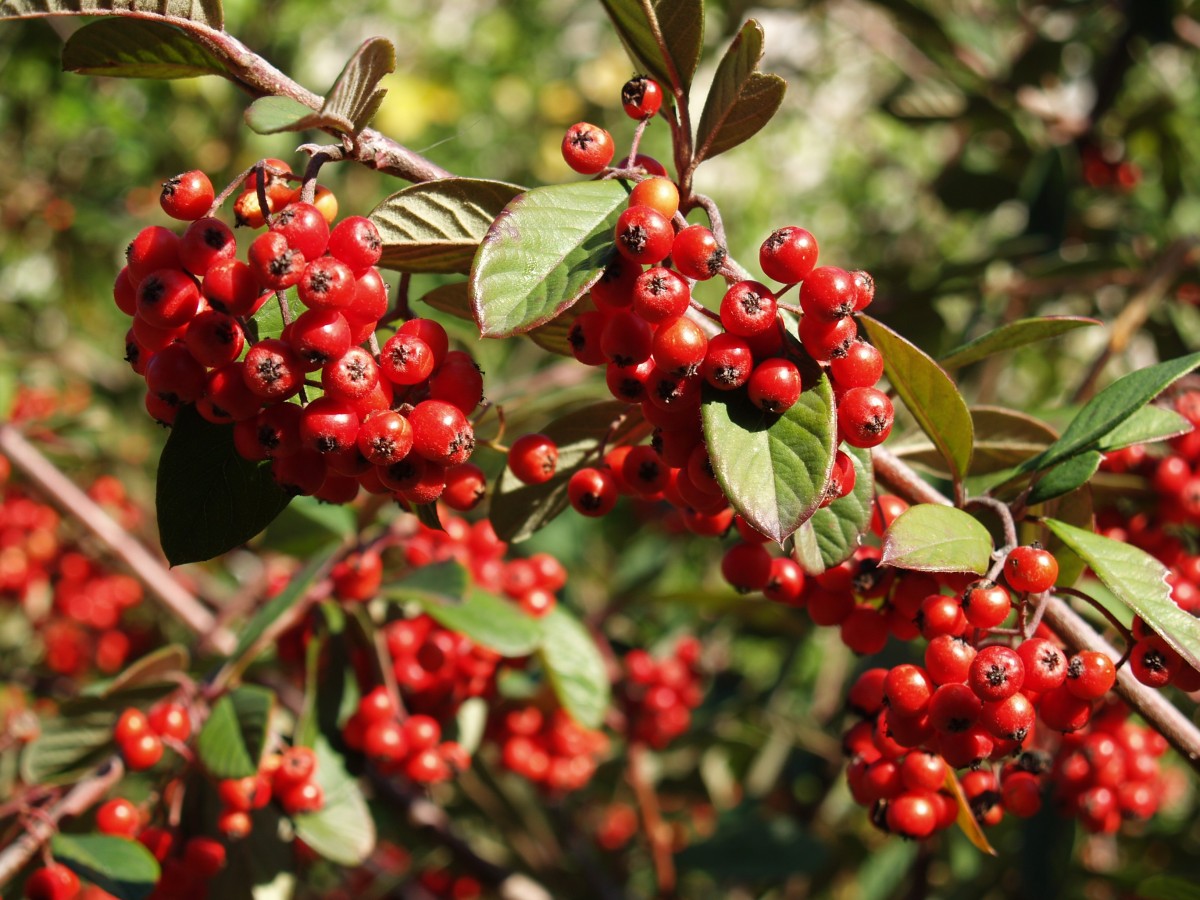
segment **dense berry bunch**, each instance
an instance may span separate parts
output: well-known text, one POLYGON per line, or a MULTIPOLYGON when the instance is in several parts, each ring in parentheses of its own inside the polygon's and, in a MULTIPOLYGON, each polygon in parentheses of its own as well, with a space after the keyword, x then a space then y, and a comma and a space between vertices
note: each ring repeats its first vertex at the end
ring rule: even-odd
POLYGON ((470 757, 457 742, 442 740, 442 728, 438 721, 430 716, 421 714, 401 715, 401 711, 382 685, 366 694, 344 727, 343 736, 348 746, 361 752, 384 772, 390 774, 402 774, 416 783, 426 784, 446 781, 455 773, 469 767, 470 757))
POLYGON ((486 696, 492 694, 499 655, 474 643, 466 636, 442 627, 426 614, 409 619, 395 620, 384 628, 387 649, 392 661, 396 681, 410 710, 444 717, 454 714, 463 701, 471 697, 486 696))
POLYGON ((698 668, 700 645, 695 638, 685 638, 678 642, 672 655, 657 660, 644 650, 631 650, 624 659, 624 677, 620 683, 623 690, 628 734, 631 739, 643 742, 656 749, 663 749, 689 728, 692 712, 702 700, 698 668))
POLYGON ((608 754, 610 739, 602 732, 588 729, 575 722, 563 709, 555 708, 547 712, 538 706, 530 705, 497 711, 492 720, 491 736, 500 747, 502 763, 504 767, 554 793, 565 793, 581 789, 591 780, 599 761, 608 754))
POLYGON ((331 502, 348 502, 362 489, 390 495, 407 504, 427 504, 438 498, 474 450, 474 431, 468 416, 482 399, 482 377, 468 354, 450 348, 445 329, 429 319, 406 320, 379 348, 375 331, 389 311, 386 285, 375 266, 383 252, 379 234, 371 220, 354 215, 334 224, 336 203, 329 194, 305 203, 284 164, 272 159, 247 178, 245 191, 235 206, 238 225, 268 228, 251 242, 243 262, 232 230, 214 215, 212 191, 190 173, 166 184, 162 203, 168 214, 191 221, 182 236, 156 225, 135 236, 113 290, 118 307, 134 318, 126 346, 129 363, 147 379, 147 408, 160 422, 172 423, 181 405, 192 404, 210 422, 231 426, 237 451, 248 460, 269 460, 277 482, 293 493, 314 495, 331 502), (285 326, 278 334, 267 332, 267 312, 277 305, 285 326), (270 210, 265 220, 259 211, 258 188, 263 186, 270 210))

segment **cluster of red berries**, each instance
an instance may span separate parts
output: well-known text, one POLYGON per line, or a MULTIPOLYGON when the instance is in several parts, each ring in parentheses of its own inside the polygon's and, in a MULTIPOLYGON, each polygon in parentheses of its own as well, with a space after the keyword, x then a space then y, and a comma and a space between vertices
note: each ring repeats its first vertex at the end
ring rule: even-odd
POLYGON ((610 739, 601 731, 584 728, 559 707, 547 712, 534 704, 498 712, 491 721, 491 737, 500 746, 502 766, 553 793, 567 793, 581 789, 592 779, 600 759, 608 754, 610 739))
POLYGON ((469 767, 470 757, 461 745, 453 741, 442 741, 442 727, 435 718, 422 714, 410 714, 401 718, 399 709, 384 687, 378 686, 361 698, 357 709, 344 725, 343 736, 348 746, 363 753, 386 773, 403 774, 416 783, 427 784, 448 781, 454 774, 469 767))
POLYGON ((162 759, 165 745, 184 745, 192 735, 193 729, 191 718, 187 708, 181 704, 173 702, 163 702, 153 707, 148 714, 139 709, 131 707, 124 710, 115 725, 113 736, 128 769, 136 771, 152 768, 162 759))
POLYGON ((467 698, 491 695, 494 689, 496 670, 501 657, 495 652, 476 644, 466 636, 440 626, 429 615, 421 615, 391 622, 384 629, 386 646, 392 661, 394 675, 408 708, 412 711, 443 717, 453 715, 467 698))
POLYGON ((79 896, 81 886, 78 876, 65 865, 53 862, 33 871, 26 880, 24 887, 24 896, 29 900, 72 900, 79 896))
MULTIPOLYGON (((38 502, 8 482, 9 462, 0 456, 0 569, 0 599, 19 603, 30 620, 36 623, 45 648, 44 664, 59 676, 79 677, 93 664, 103 674, 119 672, 131 654, 132 639, 120 622, 126 611, 138 605, 144 596, 139 581, 127 575, 110 571, 65 540, 58 514, 49 506, 38 502)), ((88 489, 93 498, 107 506, 124 525, 136 521, 136 513, 116 479, 103 475, 88 489)))
POLYGON ((1124 192, 1132 191, 1140 183, 1142 176, 1141 168, 1129 160, 1107 152, 1099 146, 1089 143, 1082 148, 1081 155, 1082 174, 1085 182, 1093 188, 1106 188, 1124 192))
POLYGON ((220 840, 201 835, 191 836, 179 846, 174 833, 167 829, 151 826, 144 829, 138 838, 160 863, 160 877, 152 893, 148 895, 147 900, 206 900, 209 896, 209 883, 227 866, 227 848, 220 840))
POLYGON ((676 738, 687 730, 691 721, 691 711, 699 705, 702 699, 698 667, 701 643, 693 637, 685 637, 677 642, 672 655, 656 659, 642 649, 631 650, 624 658, 625 677, 621 682, 627 719, 627 732, 631 740, 643 742, 656 749, 664 749, 676 738))
POLYGON ((293 815, 318 811, 325 806, 324 791, 316 780, 317 759, 314 751, 307 747, 297 746, 288 748, 280 754, 271 754, 263 760, 258 773, 247 777, 220 780, 217 785, 217 793, 222 805, 216 821, 217 829, 226 837, 233 840, 242 839, 250 833, 252 826, 251 812, 263 808, 274 799, 286 814, 293 815))
POLYGON ((362 488, 374 493, 390 493, 406 503, 430 503, 445 491, 449 470, 466 462, 474 448, 474 430, 467 416, 482 400, 482 376, 467 353, 450 350, 446 331, 430 319, 406 321, 375 353, 365 347, 388 312, 387 287, 376 267, 383 244, 373 222, 357 215, 333 225, 336 203, 323 207, 297 199, 286 164, 273 159, 247 177, 237 223, 269 227, 249 245, 246 262, 240 261, 234 232, 215 215, 213 188, 204 173, 190 172, 165 184, 161 203, 168 215, 191 222, 181 237, 163 226, 150 226, 135 236, 113 290, 117 305, 134 319, 127 340, 127 359, 147 381, 147 407, 158 420, 170 424, 181 404, 192 403, 209 422, 232 425, 237 451, 248 460, 270 460, 275 479, 291 492, 314 495, 331 502, 349 502, 362 488), (251 317, 274 296, 286 324, 280 336, 257 340, 251 317), (268 199, 281 198, 265 220, 243 210, 257 194, 259 179, 268 199), (303 308, 293 321, 293 303, 303 308), (309 401, 309 389, 322 395, 309 401))
POLYGON ((437 900, 476 900, 484 896, 483 887, 476 878, 463 874, 455 874, 450 869, 426 869, 417 876, 417 883, 437 900))

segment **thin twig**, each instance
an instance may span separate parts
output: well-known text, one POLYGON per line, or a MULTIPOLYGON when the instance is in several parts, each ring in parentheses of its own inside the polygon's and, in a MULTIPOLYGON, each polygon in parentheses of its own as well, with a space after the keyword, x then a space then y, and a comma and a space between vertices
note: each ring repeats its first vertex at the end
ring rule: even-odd
POLYGON ((665 835, 657 796, 646 774, 646 749, 640 742, 632 742, 628 749, 627 779, 634 790, 642 814, 644 830, 652 853, 659 895, 669 895, 674 892, 676 874, 669 839, 664 841, 665 835))
POLYGON ((137 576, 161 605, 175 615, 196 634, 208 636, 209 643, 221 653, 230 653, 236 644, 236 637, 228 629, 217 628, 214 616, 200 601, 179 584, 162 563, 70 480, 11 424, 1 423, 0 428, 0 451, 45 495, 60 508, 82 524, 137 576))

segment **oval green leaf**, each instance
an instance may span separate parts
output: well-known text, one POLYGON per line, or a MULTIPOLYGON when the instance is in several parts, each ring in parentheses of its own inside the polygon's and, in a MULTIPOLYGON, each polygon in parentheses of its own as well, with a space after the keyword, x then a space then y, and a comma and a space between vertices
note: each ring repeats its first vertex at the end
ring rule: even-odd
POLYGON ((34 17, 52 15, 120 15, 130 13, 150 14, 188 20, 219 30, 223 29, 223 12, 220 0, 3 0, 0 4, 0 19, 34 17))
POLYGON ((460 564, 452 560, 412 569, 400 580, 384 585, 379 593, 386 598, 396 602, 415 602, 420 604, 447 605, 460 603, 470 584, 468 571, 460 564))
POLYGON ((88 24, 73 33, 64 46, 62 53, 62 67, 66 71, 95 76, 164 79, 186 78, 206 75, 229 75, 225 62, 186 32, 163 22, 110 18, 88 24))
POLYGON ((1096 449, 1073 457, 1047 470, 1039 480, 1033 485, 1026 502, 1032 506, 1059 497, 1072 491, 1087 483, 1097 471, 1103 458, 1102 454, 1096 449))
POLYGON ((609 705, 611 691, 604 659, 591 635, 580 621, 560 604, 538 621, 542 634, 539 655, 555 694, 563 708, 578 722, 588 728, 600 728, 609 705))
POLYGON ((323 123, 318 114, 311 108, 289 97, 279 96, 266 96, 255 100, 246 110, 244 116, 246 123, 254 132, 263 135, 307 130, 321 127, 323 123))
POLYGON ((297 836, 322 857, 343 866, 356 866, 364 862, 374 849, 376 841, 375 824, 357 780, 347 772, 344 760, 323 737, 318 737, 314 745, 317 760, 315 779, 324 792, 325 804, 319 811, 297 815, 293 818, 297 836))
POLYGON ((1127 420, 1178 379, 1200 365, 1200 352, 1132 372, 1118 379, 1087 402, 1067 427, 1058 441, 1042 453, 1022 465, 1019 471, 1029 472, 1047 468, 1075 454, 1097 448, 1110 434, 1124 426, 1127 420))
POLYGON ((70 834, 59 832, 51 838, 50 849, 56 861, 66 865, 81 877, 121 900, 141 900, 152 893, 160 876, 160 868, 156 859, 144 845, 137 841, 99 833, 87 834, 70 834))
POLYGON ((546 323, 576 302, 598 278, 612 251, 615 223, 627 202, 629 188, 613 179, 547 186, 520 194, 507 205, 488 230, 475 257, 470 276, 470 297, 477 322, 484 337, 508 337, 546 323))
MULTIPOLYGON (((973 476, 1002 472, 1011 468, 1042 451, 1057 439, 1058 433, 1040 420, 1018 411, 992 406, 976 406, 969 409, 973 425, 974 437, 970 471, 973 476)), ((889 442, 889 449, 898 456, 940 474, 950 474, 944 457, 932 443, 921 435, 913 435, 913 439, 894 445, 889 442)))
POLYGON ((557 442, 559 453, 555 476, 541 485, 524 485, 506 467, 498 478, 492 495, 489 517, 498 536, 507 542, 519 542, 531 536, 568 508, 567 484, 572 474, 579 469, 598 463, 601 459, 600 442, 607 440, 607 448, 626 443, 636 443, 652 432, 637 409, 619 401, 609 401, 589 406, 556 419, 539 430, 557 442))
POLYGON ((956 348, 943 356, 939 362, 943 369, 955 369, 982 360, 996 353, 1059 336, 1079 328, 1102 324, 1097 320, 1083 317, 1063 316, 1050 316, 1018 320, 1001 326, 956 348))
POLYGON ((969 514, 954 507, 935 504, 920 504, 911 507, 898 516, 884 534, 881 564, 909 570, 936 572, 973 572, 983 576, 990 567, 993 544, 991 536, 985 526, 969 514))
POLYGON ((1173 410, 1155 405, 1148 405, 1135 412, 1098 441, 1096 449, 1103 453, 1115 451, 1134 444, 1154 442, 1167 439, 1190 432, 1194 428, 1187 419, 1173 410))
MULTIPOLYGON (((400 271, 434 273, 468 272, 475 254, 492 224, 505 207, 524 188, 504 182, 463 178, 447 178, 413 185, 389 196, 369 214, 383 241, 383 254, 378 266, 400 271)), ((467 318, 471 317, 469 302, 466 306, 467 318)))
POLYGON ((190 405, 180 409, 162 453, 157 474, 156 504, 160 541, 170 565, 207 560, 240 546, 265 528, 288 504, 290 497, 273 481, 268 462, 256 463, 243 459, 234 446, 232 427, 208 422, 190 405))
POLYGON ((863 315, 861 320, 872 343, 883 355, 887 379, 917 422, 945 459, 955 480, 960 481, 969 471, 972 456, 974 433, 971 415, 955 384, 932 358, 882 323, 863 315))
POLYGON ((196 747, 197 755, 207 771, 215 778, 222 779, 249 777, 257 772, 266 741, 270 718, 275 702, 274 694, 268 689, 248 685, 236 688, 216 701, 197 738, 196 747))
POLYGON ((145 655, 134 662, 119 675, 104 689, 103 696, 109 696, 128 689, 148 685, 168 684, 173 683, 176 676, 185 674, 190 662, 190 654, 185 646, 178 644, 170 644, 145 655))
POLYGON ((763 128, 774 116, 781 104, 786 90, 786 82, 778 76, 759 72, 758 66, 763 54, 763 30, 755 20, 749 20, 744 25, 727 50, 719 65, 701 116, 696 143, 695 162, 723 153, 747 140, 763 128))
MULTIPOLYGON (((574 356, 568 339, 574 320, 574 314, 595 309, 590 299, 585 297, 574 306, 572 315, 557 317, 543 325, 534 328, 522 335, 544 350, 563 356, 574 356)), ((441 311, 462 319, 475 321, 466 280, 442 285, 421 296, 420 300, 441 311)))
POLYGON ((698 64, 703 44, 704 18, 704 0, 600 0, 635 65, 660 83, 669 103, 672 97, 671 86, 678 86, 686 95, 698 64), (662 37, 662 43, 655 36, 656 30, 662 37))
POLYGON ((1130 544, 1114 540, 1056 519, 1044 519, 1043 524, 1088 565, 1096 576, 1118 600, 1130 608, 1195 668, 1200 669, 1200 620, 1180 608, 1172 599, 1170 586, 1166 580, 1168 571, 1162 563, 1144 551, 1130 544))
POLYGON ((706 390, 702 407, 703 431, 713 470, 731 504, 747 521, 769 538, 781 542, 798 529, 815 511, 824 495, 833 463, 836 437, 832 391, 827 377, 823 374, 815 385, 802 393, 798 402, 781 415, 768 414, 754 405, 743 392, 706 390))
POLYGON ((873 467, 869 450, 847 447, 846 451, 852 458, 856 473, 855 487, 849 494, 816 511, 795 533, 795 546, 793 557, 807 573, 815 575, 848 559, 859 545, 870 524, 874 489, 873 467))

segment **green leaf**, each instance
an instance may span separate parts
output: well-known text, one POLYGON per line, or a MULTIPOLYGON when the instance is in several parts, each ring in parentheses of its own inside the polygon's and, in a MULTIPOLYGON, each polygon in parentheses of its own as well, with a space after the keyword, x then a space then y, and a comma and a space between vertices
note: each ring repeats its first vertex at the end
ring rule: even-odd
POLYGON ((450 605, 428 598, 421 601, 421 607, 444 627, 467 636, 476 643, 509 658, 527 656, 537 648, 540 637, 537 621, 525 613, 515 603, 478 589, 470 589, 461 602, 450 605))
POLYGON ((832 502, 828 507, 820 508, 795 532, 796 544, 793 557, 808 574, 819 574, 849 558, 857 548, 870 525, 874 487, 873 469, 870 450, 848 447, 847 452, 853 460, 856 473, 855 487, 849 494, 832 502))
POLYGON ((373 852, 376 840, 374 821, 357 782, 347 771, 343 759, 323 737, 319 737, 314 746, 317 758, 315 779, 324 792, 325 804, 321 810, 294 816, 294 822, 297 836, 322 857, 340 865, 358 866, 373 852))
MULTIPOLYGON (((445 313, 475 323, 467 282, 461 281, 438 286, 421 297, 421 301, 445 313)), ((571 316, 559 316, 544 324, 525 332, 523 336, 544 350, 567 357, 574 356, 568 338, 575 319, 571 316)), ((574 305, 574 311, 581 313, 595 308, 588 297, 574 305)))
POLYGON ((99 15, 110 13, 118 16, 130 12, 147 13, 192 21, 216 30, 223 29, 223 12, 220 0, 0 0, 0 19, 72 14, 99 15))
POLYGON ((578 619, 560 604, 538 621, 542 635, 539 655, 560 705, 578 722, 586 727, 595 729, 601 726, 610 702, 610 687, 605 662, 592 636, 578 619))
POLYGON ((618 401, 608 401, 577 410, 549 423, 539 431, 557 442, 559 452, 555 476, 541 485, 524 485, 506 467, 497 479, 490 506, 490 521, 501 540, 515 543, 528 538, 568 508, 567 483, 575 471, 598 463, 601 459, 601 442, 607 440, 606 448, 639 442, 652 431, 637 409, 618 401))
POLYGON ((1175 381, 1200 364, 1200 353, 1195 353, 1130 373, 1118 379, 1087 402, 1067 427, 1057 442, 1036 457, 1027 461, 1019 468, 1022 473, 1044 469, 1073 455, 1096 448, 1112 432, 1123 426, 1130 417, 1175 381))
POLYGON ((376 113, 387 91, 379 85, 383 77, 395 70, 395 49, 391 41, 382 37, 371 37, 362 44, 344 67, 327 96, 320 114, 325 119, 336 122, 341 130, 354 136, 364 129, 376 113))
POLYGON ((671 98, 671 86, 678 85, 686 95, 698 64, 703 44, 704 18, 703 0, 601 0, 634 64, 661 84, 667 99, 671 98), (655 36, 655 25, 663 40, 661 45, 655 36))
POLYGON ((973 572, 982 575, 989 570, 993 546, 991 536, 985 527, 971 515, 954 507, 935 504, 920 504, 910 507, 895 519, 884 534, 881 564, 904 569, 935 572, 973 572))
POLYGON ((939 361, 943 369, 949 370, 968 365, 1000 352, 1059 336, 1079 328, 1102 324, 1097 320, 1083 317, 1063 316, 1049 316, 1017 320, 999 327, 956 348, 943 356, 939 361))
POLYGON ((621 182, 613 179, 546 186, 520 194, 507 205, 488 230, 475 257, 470 276, 470 298, 483 337, 507 337, 546 323, 576 302, 599 277, 613 248, 613 233, 617 219, 627 203, 629 188, 621 182))
POLYGON ((1200 668, 1200 620, 1180 608, 1173 600, 1167 578, 1168 570, 1162 563, 1144 551, 1130 544, 1105 537, 1055 519, 1044 519, 1043 524, 1089 566, 1099 580, 1123 603, 1130 608, 1195 668, 1200 668))
POLYGON ((1186 418, 1173 410, 1154 405, 1149 405, 1138 410, 1098 441, 1096 449, 1103 453, 1115 451, 1134 444, 1155 442, 1190 432, 1193 426, 1186 418))
POLYGON ((209 423, 190 405, 180 409, 160 458, 157 479, 156 503, 160 542, 170 565, 208 560, 241 545, 258 533, 276 517, 289 502, 289 496, 274 482, 268 462, 256 463, 243 459, 234 446, 232 426, 209 423))
MULTIPOLYGON (((1058 433, 1048 425, 1024 413, 999 407, 977 406, 969 408, 973 426, 974 438, 970 470, 972 476, 1001 472, 1012 468, 1043 450, 1057 439, 1058 433)), ((923 466, 936 473, 950 475, 945 459, 935 446, 922 435, 913 435, 913 439, 888 445, 892 452, 910 462, 923 466)))
POLYGON ((451 560, 409 570, 402 579, 384 585, 380 592, 385 598, 399 602, 433 603, 443 605, 460 603, 471 582, 467 570, 459 563, 451 560))
POLYGON ((97 76, 164 79, 186 78, 207 75, 227 76, 229 72, 224 61, 182 29, 157 21, 108 18, 82 26, 69 37, 62 51, 62 66, 65 71, 97 76))
POLYGON ((216 779, 244 778, 257 773, 266 740, 270 717, 275 701, 274 695, 270 690, 255 686, 240 686, 217 700, 196 741, 196 751, 201 762, 209 773, 216 779))
POLYGON ((704 436, 714 473, 734 509, 763 534, 781 543, 814 513, 824 495, 832 467, 836 440, 832 391, 827 377, 823 373, 815 385, 802 393, 798 402, 781 415, 766 413, 754 405, 743 392, 723 392, 706 388, 702 408, 704 436))
POLYGON ((51 837, 50 849, 56 861, 65 864, 78 875, 121 900, 140 900, 152 892, 160 876, 160 868, 156 859, 144 845, 137 841, 99 833, 87 834, 69 834, 60 832, 51 837))
POLYGON ((255 132, 262 135, 305 130, 320 127, 318 117, 311 108, 289 97, 277 96, 267 96, 256 99, 246 110, 244 116, 247 125, 255 132))
POLYGON ((763 29, 754 19, 746 22, 727 50, 719 65, 702 113, 697 135, 695 158, 696 163, 729 150, 747 140, 759 131, 772 119, 782 103, 787 84, 780 76, 757 71, 763 54, 763 29))
POLYGON ((178 644, 171 644, 152 651, 134 662, 113 680, 104 690, 104 696, 110 696, 129 689, 146 685, 176 684, 174 676, 185 674, 190 664, 190 655, 186 647, 178 644))
POLYGON ((867 316, 862 316, 861 320, 872 343, 884 357, 886 377, 924 432, 938 449, 948 464, 954 480, 960 481, 969 471, 973 447, 973 425, 971 415, 954 382, 928 355, 882 323, 867 316))
POLYGON ((1103 457, 1099 451, 1093 450, 1067 459, 1048 470, 1033 486, 1027 499, 1027 503, 1032 506, 1066 494, 1080 487, 1088 482, 1098 469, 1103 457))
POLYGON ((42 720, 38 736, 24 748, 21 759, 21 777, 26 783, 52 785, 72 782, 102 762, 114 752, 113 729, 120 714, 127 707, 144 708, 178 688, 176 684, 163 685, 145 685, 127 689, 102 697, 82 697, 65 702, 60 708, 59 715, 42 720))
POLYGON ((494 221, 512 199, 525 189, 505 182, 463 178, 447 178, 413 185, 389 196, 373 209, 369 217, 379 230, 384 246, 379 266, 400 271, 437 273, 468 272, 477 249, 494 221))
POLYGON ((323 502, 313 497, 303 496, 294 499, 288 507, 269 525, 263 537, 262 548, 276 551, 300 558, 307 558, 332 542, 345 541, 355 536, 357 529, 355 512, 351 507, 323 502))
POLYGON ((341 541, 329 544, 322 550, 312 555, 306 565, 292 576, 286 587, 267 602, 241 630, 238 642, 228 665, 237 671, 244 669, 252 660, 245 657, 269 626, 304 598, 313 584, 327 572, 335 558, 342 549, 341 541))
POLYGON ((1160 874, 1156 874, 1143 880, 1137 885, 1135 896, 1144 900, 1200 900, 1200 885, 1196 881, 1185 878, 1160 874))
POLYGON ((768 819, 748 804, 722 814, 712 837, 688 846, 674 857, 681 870, 705 872, 716 878, 759 881, 769 879, 781 881, 796 873, 814 873, 826 867, 831 850, 789 816, 776 816, 768 819))

